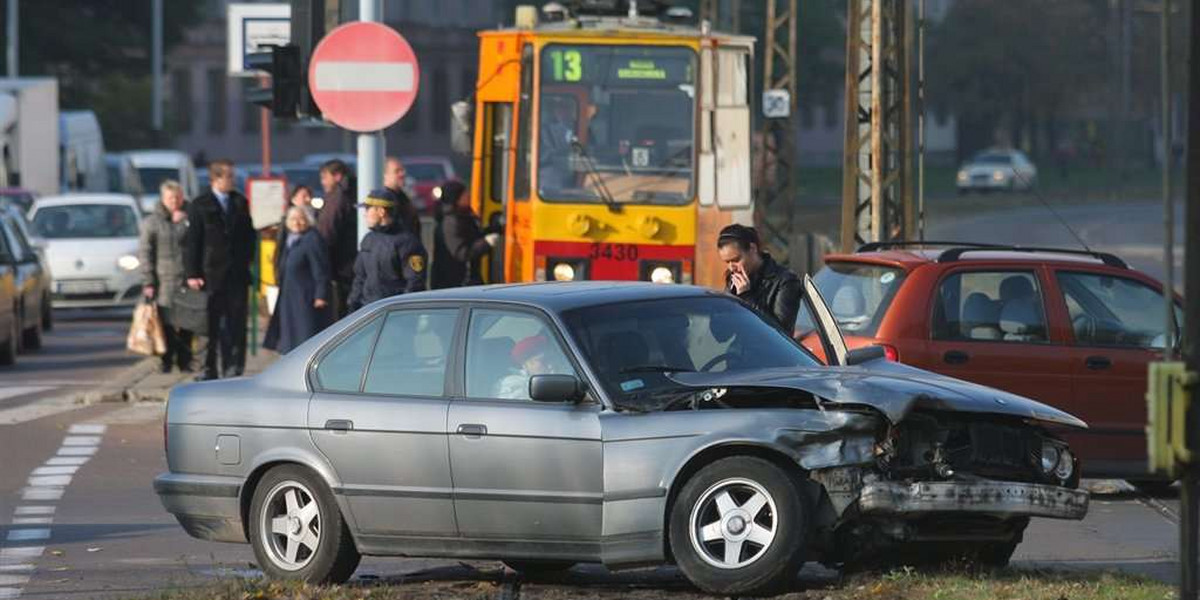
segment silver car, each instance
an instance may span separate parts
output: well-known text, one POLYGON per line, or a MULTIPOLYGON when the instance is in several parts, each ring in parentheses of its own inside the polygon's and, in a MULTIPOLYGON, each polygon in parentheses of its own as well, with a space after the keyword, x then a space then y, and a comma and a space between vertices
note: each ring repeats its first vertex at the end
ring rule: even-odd
POLYGON ((164 505, 195 538, 252 544, 259 566, 271 577, 335 583, 350 578, 363 554, 498 559, 527 574, 564 569, 582 561, 617 568, 673 562, 703 591, 739 595, 774 591, 790 583, 806 559, 836 566, 902 556, 969 556, 990 564, 1006 564, 1031 517, 1081 519, 1089 497, 1077 488, 1079 464, 1052 429, 1086 427, 1071 415, 1025 398, 888 362, 877 348, 849 352, 810 281, 805 296, 833 365, 827 367, 745 305, 726 295, 688 286, 579 282, 454 289, 392 298, 365 307, 294 350, 257 377, 178 386, 169 397, 165 429, 169 471, 153 483, 164 505))
POLYGON ((961 166, 956 175, 956 186, 959 194, 975 191, 983 192, 1000 191, 1030 191, 1036 186, 1038 173, 1037 168, 1023 152, 1010 149, 988 149, 977 154, 961 166))

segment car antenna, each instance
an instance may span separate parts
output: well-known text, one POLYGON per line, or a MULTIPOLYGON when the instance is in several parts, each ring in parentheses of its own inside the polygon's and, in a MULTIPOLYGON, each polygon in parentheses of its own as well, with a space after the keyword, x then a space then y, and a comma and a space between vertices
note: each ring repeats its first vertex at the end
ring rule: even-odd
POLYGON ((1058 221, 1075 239, 1087 252, 1094 252, 1082 238, 1035 188, 1031 183, 1014 168, 1012 168, 1013 173, 1034 196, 1058 221))

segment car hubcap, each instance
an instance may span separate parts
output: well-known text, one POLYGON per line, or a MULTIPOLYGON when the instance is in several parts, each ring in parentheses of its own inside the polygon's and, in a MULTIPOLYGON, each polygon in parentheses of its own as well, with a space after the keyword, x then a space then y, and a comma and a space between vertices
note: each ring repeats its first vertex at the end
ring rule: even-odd
POLYGON ((751 480, 737 478, 720 481, 704 492, 694 506, 690 519, 691 540, 693 547, 704 561, 713 566, 724 569, 734 569, 748 566, 763 556, 772 543, 779 525, 774 499, 762 486, 751 480))
POLYGON ((318 505, 312 492, 304 485, 295 481, 286 481, 278 484, 269 492, 262 513, 262 541, 272 561, 285 570, 294 571, 305 567, 315 555, 320 542, 322 521, 318 505))

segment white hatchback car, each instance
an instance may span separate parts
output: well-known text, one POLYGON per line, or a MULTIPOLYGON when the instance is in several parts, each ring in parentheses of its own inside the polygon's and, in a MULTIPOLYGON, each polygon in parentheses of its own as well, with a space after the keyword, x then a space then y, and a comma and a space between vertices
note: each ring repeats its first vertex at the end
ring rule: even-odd
POLYGON ((956 180, 958 192, 962 194, 971 191, 1029 191, 1035 186, 1037 179, 1037 169, 1024 153, 1011 149, 989 149, 979 153, 962 165, 957 173, 956 180))
POLYGON ((40 198, 36 201, 30 216, 36 235, 44 240, 46 258, 54 275, 52 302, 53 308, 97 308, 135 305, 140 297, 143 280, 139 268, 138 250, 140 229, 140 212, 135 198, 125 194, 69 194, 40 198))

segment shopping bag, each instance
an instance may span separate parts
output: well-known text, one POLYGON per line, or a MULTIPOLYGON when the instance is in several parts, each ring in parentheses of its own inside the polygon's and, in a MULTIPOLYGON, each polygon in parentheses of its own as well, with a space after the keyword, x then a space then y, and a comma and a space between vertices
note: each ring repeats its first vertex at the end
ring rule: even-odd
POLYGON ((139 304, 135 310, 129 333, 127 337, 127 348, 136 353, 149 356, 163 355, 166 351, 165 335, 156 305, 152 302, 144 301, 139 304))
POLYGON ((208 307, 209 293, 205 291, 197 291, 183 285, 176 293, 172 300, 170 314, 171 324, 178 328, 190 331, 203 336, 208 335, 208 307))

